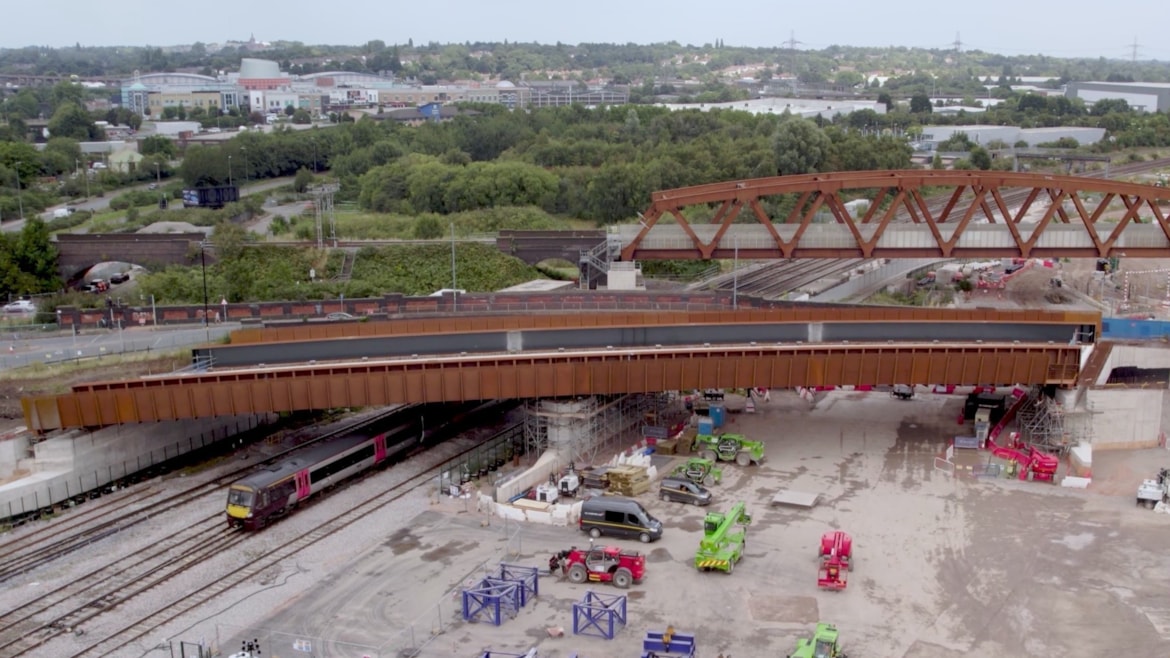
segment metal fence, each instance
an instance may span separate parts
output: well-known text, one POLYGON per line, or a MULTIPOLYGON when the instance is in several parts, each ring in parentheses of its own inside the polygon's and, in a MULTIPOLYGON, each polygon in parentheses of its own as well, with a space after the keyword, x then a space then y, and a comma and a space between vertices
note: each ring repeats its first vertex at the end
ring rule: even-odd
POLYGON ((443 594, 440 599, 382 644, 374 645, 287 631, 216 623, 215 643, 212 649, 213 655, 230 655, 250 641, 261 648, 261 655, 301 658, 318 658, 326 656, 354 656, 362 658, 400 658, 419 655, 426 646, 458 624, 462 624, 462 593, 463 589, 498 571, 499 564, 519 555, 522 549, 521 528, 519 523, 505 521, 501 533, 506 545, 494 556, 482 562, 459 579, 459 584, 443 594))
POLYGON ((86 330, 84 334, 59 331, 38 333, 4 331, 0 336, 0 369, 18 368, 38 364, 61 364, 97 360, 110 356, 128 354, 147 354, 153 351, 169 351, 221 340, 241 325, 234 323, 205 327, 160 331, 142 329, 86 330))
MULTIPOLYGON (((19 491, 15 490, 0 497, 0 520, 19 518, 63 504, 79 496, 84 496, 113 482, 176 458, 195 450, 204 448, 249 428, 236 423, 234 427, 222 425, 203 433, 150 449, 147 453, 138 455, 133 459, 86 469, 75 464, 71 472, 42 480, 19 491)), ((102 446, 93 446, 95 451, 100 451, 102 446)))

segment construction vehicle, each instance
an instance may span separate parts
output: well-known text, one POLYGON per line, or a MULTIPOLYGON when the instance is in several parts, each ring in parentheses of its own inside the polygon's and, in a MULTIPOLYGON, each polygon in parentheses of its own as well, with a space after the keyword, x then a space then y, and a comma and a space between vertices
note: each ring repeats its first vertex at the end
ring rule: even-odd
POLYGON ((709 485, 721 482, 722 474, 722 469, 716 468, 715 460, 699 457, 687 458, 685 463, 677 466, 671 474, 672 477, 683 477, 699 485, 709 485))
POLYGON ((736 503, 727 513, 707 513, 704 522, 704 537, 695 556, 695 567, 701 571, 718 570, 731 574, 735 565, 742 557, 746 541, 746 526, 750 524, 751 519, 746 510, 746 505, 743 501, 736 503))
POLYGON ((1160 503, 1170 504, 1170 468, 1162 468, 1155 479, 1145 479, 1138 489, 1136 499, 1138 505, 1153 509, 1160 503))
POLYGON ((616 587, 624 589, 641 582, 645 574, 645 554, 633 551, 628 551, 616 546, 597 547, 591 544, 587 550, 582 550, 575 547, 554 555, 550 560, 550 573, 554 573, 558 567, 570 582, 577 584, 592 582, 612 583, 616 587))
POLYGON ((1018 432, 1012 432, 1006 444, 1002 446, 996 443, 994 437, 987 437, 986 445, 995 457, 1009 460, 1009 475, 1014 469, 1018 469, 1018 479, 1031 481, 1036 480, 1055 483, 1056 475, 1059 465, 1059 459, 1032 446, 1024 444, 1020 439, 1018 432))
POLYGON ((846 573, 852 570, 852 541, 850 536, 842 531, 829 531, 822 536, 819 549, 818 587, 836 590, 845 589, 847 585, 847 578, 846 573))
POLYGON ((764 444, 759 441, 750 440, 740 434, 697 434, 692 445, 692 452, 698 452, 702 458, 712 461, 734 461, 739 465, 744 467, 762 462, 764 454, 764 444))
POLYGON ((845 568, 851 571, 853 570, 852 541, 851 536, 843 531, 836 530, 824 533, 821 538, 819 549, 819 559, 823 562, 833 556, 837 556, 845 568))
POLYGON ((847 658, 839 643, 837 629, 834 625, 820 621, 812 638, 802 638, 798 640, 796 650, 787 658, 847 658))

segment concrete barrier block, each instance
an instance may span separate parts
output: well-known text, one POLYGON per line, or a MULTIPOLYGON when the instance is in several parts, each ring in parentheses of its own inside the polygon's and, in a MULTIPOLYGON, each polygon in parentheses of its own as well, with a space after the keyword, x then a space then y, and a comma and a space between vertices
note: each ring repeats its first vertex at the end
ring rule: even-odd
POLYGON ((526 510, 525 512, 526 520, 533 523, 539 523, 549 525, 552 523, 552 514, 549 512, 545 512, 534 510, 526 510))
POLYGON ((1086 489, 1091 482, 1090 478, 1071 476, 1067 476, 1062 479, 1061 483, 1061 487, 1072 488, 1086 489))
POLYGON ((497 516, 504 519, 516 521, 525 521, 526 519, 524 511, 506 504, 499 504, 495 506, 497 516))
POLYGON ((551 512, 550 516, 552 525, 562 527, 567 527, 569 523, 570 508, 563 506, 556 506, 551 512))

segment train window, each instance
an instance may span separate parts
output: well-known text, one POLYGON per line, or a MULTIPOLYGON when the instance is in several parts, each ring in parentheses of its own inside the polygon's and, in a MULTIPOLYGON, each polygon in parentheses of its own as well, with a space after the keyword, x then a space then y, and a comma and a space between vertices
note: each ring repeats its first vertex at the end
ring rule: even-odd
POLYGON ((229 490, 229 497, 228 504, 247 507, 251 505, 254 499, 254 495, 251 490, 233 488, 229 490))
POLYGON ((343 456, 312 471, 310 475, 311 482, 315 483, 325 479, 354 465, 364 460, 373 458, 375 453, 375 447, 371 444, 363 447, 347 455, 343 456))

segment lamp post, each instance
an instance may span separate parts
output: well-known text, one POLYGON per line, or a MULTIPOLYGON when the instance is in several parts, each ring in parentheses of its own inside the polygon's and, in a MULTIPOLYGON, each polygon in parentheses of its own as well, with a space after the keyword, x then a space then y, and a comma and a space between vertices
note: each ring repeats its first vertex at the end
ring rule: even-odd
POLYGON ((451 262, 452 282, 453 310, 457 310, 457 298, 458 294, 457 290, 456 267, 456 255, 455 232, 455 226, 453 220, 450 224, 451 228, 451 262))
POLYGON ((734 236, 733 277, 733 310, 737 310, 738 307, 737 302, 738 280, 738 236, 734 236))
POLYGON ((16 167, 16 178, 19 214, 19 219, 23 221, 23 207, 20 176, 20 172, 19 170, 22 162, 18 161, 15 163, 16 167))
POLYGON ((203 322, 205 326, 207 341, 210 342, 208 318, 209 306, 206 270, 205 251, 206 241, 200 243, 201 264, 204 302, 204 309, 203 322))
POLYGON ((242 156, 244 159, 245 170, 244 171, 244 185, 246 186, 248 180, 249 168, 248 164, 247 151, 246 147, 241 147, 242 156))

